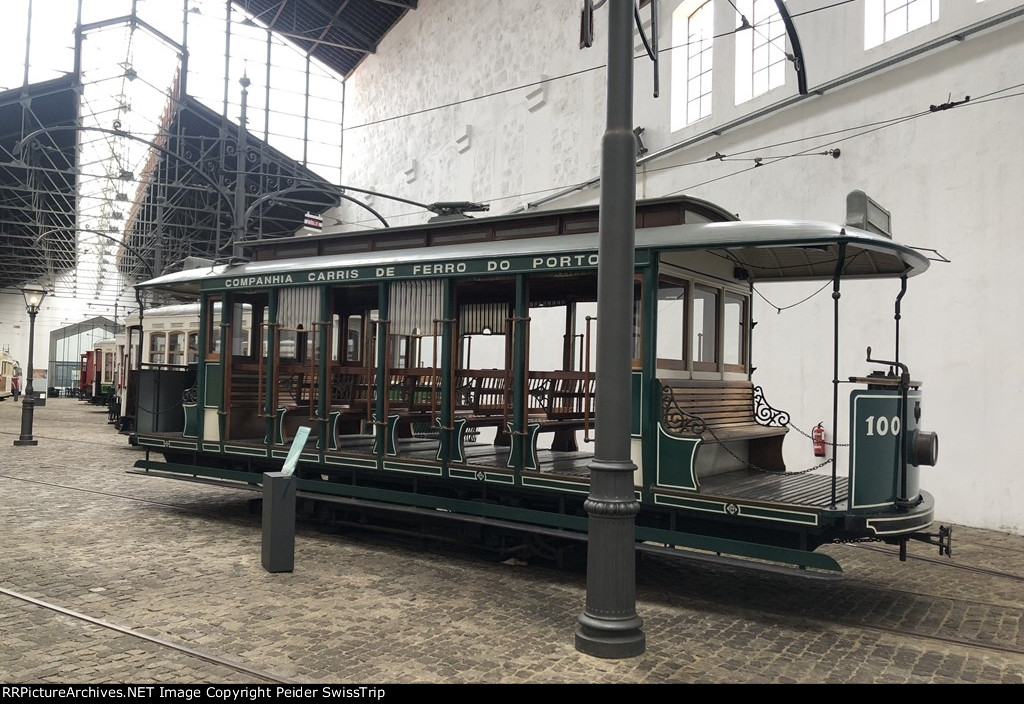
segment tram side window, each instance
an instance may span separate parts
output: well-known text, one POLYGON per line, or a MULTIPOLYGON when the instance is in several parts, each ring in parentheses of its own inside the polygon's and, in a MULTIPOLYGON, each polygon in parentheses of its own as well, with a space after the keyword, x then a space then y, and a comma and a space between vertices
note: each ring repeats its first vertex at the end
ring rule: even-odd
POLYGON ((328 334, 329 362, 334 363, 338 363, 341 356, 344 354, 339 346, 343 332, 340 327, 341 323, 341 317, 336 313, 330 314, 330 321, 328 334))
POLYGON ((350 363, 358 363, 362 361, 362 357, 363 347, 362 343, 363 327, 363 316, 359 315, 350 315, 347 319, 345 331, 346 338, 344 356, 344 361, 350 363))
POLYGON ((686 364, 686 319, 688 306, 687 283, 662 275, 659 279, 657 313, 656 354, 659 365, 669 368, 684 369, 686 364))
POLYGON ((404 369, 408 367, 409 352, 411 344, 411 338, 408 336, 392 336, 391 353, 392 351, 391 368, 404 369))
POLYGON ((290 359, 303 363, 307 363, 319 359, 319 339, 315 328, 307 329, 301 324, 294 330, 285 330, 281 331, 280 354, 281 359, 290 359))
POLYGON ((149 362, 155 364, 161 364, 165 363, 166 339, 165 333, 160 333, 152 333, 150 337, 150 347, 149 362))
POLYGON ((440 343, 441 336, 425 335, 420 328, 414 328, 411 335, 390 335, 390 367, 396 369, 433 368, 435 356, 440 343))
POLYGON ((718 367, 718 308, 719 292, 715 289, 697 284, 694 288, 691 344, 693 369, 701 371, 716 371, 718 367))
POLYGON ((343 316, 336 313, 331 316, 331 337, 330 341, 331 361, 345 365, 359 366, 363 364, 365 351, 363 347, 364 331, 364 315, 354 314, 343 316))
POLYGON ((317 358, 315 353, 320 349, 317 344, 318 340, 313 329, 307 330, 301 323, 294 329, 281 329, 279 339, 279 358, 284 359, 305 362, 317 358))
POLYGON ((221 350, 221 326, 222 314, 221 301, 218 299, 211 299, 208 304, 206 319, 206 355, 215 359, 219 357, 221 350))
POLYGON ((198 332, 188 332, 188 345, 186 358, 188 364, 194 364, 198 363, 199 347, 198 339, 199 335, 198 332))
POLYGON ((169 364, 180 365, 184 364, 184 348, 185 332, 169 332, 167 350, 169 364))
MULTIPOLYGON (((458 311, 460 348, 458 366, 463 369, 484 368, 482 369, 507 368, 508 351, 506 346, 509 341, 506 335, 509 321, 509 305, 502 294, 502 286, 507 291, 515 284, 510 281, 503 281, 499 284, 490 283, 489 295, 497 289, 499 300, 474 301, 461 304, 458 311)), ((474 282, 465 288, 471 291, 481 284, 474 282)))
MULTIPOLYGON (((576 278, 571 284, 571 295, 565 296, 565 282, 557 277, 546 280, 542 278, 531 281, 531 287, 536 282, 554 284, 546 296, 542 287, 531 288, 531 306, 529 314, 530 336, 529 366, 531 370, 553 369, 560 370, 575 370, 595 372, 597 360, 597 332, 600 320, 597 314, 597 275, 588 274, 576 278), (561 329, 563 334, 552 333, 561 329)), ((643 293, 642 276, 636 276, 633 286, 632 319, 629 331, 632 368, 638 369, 642 366, 643 344, 643 293)))
POLYGON ((744 296, 726 291, 724 295, 724 347, 723 362, 727 371, 745 371, 747 362, 747 300, 744 296))
POLYGON ((279 337, 279 357, 282 359, 290 359, 294 360, 296 358, 297 342, 297 332, 293 330, 281 330, 279 337))
POLYGON ((246 356, 250 355, 251 343, 250 336, 252 325, 252 305, 248 303, 236 303, 233 307, 231 321, 231 340, 232 354, 238 356, 246 356))

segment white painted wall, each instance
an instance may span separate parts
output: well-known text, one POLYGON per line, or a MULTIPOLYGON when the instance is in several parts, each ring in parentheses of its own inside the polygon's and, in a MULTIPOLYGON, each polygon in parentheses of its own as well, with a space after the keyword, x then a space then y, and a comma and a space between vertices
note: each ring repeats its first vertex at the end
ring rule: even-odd
MULTIPOLYGON (((521 1, 428 0, 406 16, 346 84, 344 183, 374 189, 424 203, 446 200, 489 201, 492 213, 506 212, 530 198, 522 194, 549 189, 592 177, 598 170, 599 154, 596 148, 604 128, 604 70, 583 70, 604 65, 605 57, 598 51, 578 51, 579 3, 574 0, 521 1), (538 85, 546 77, 583 72, 538 85), (442 104, 450 107, 417 113, 442 104), (483 94, 497 94, 482 100, 472 99, 483 94), (469 148, 464 151, 466 141, 457 141, 468 134, 469 148)), ((375 197, 370 203, 396 226, 425 220, 430 213, 375 197)), ((346 210, 346 218, 372 223, 366 213, 346 210)))
MULTIPOLYGON (((705 135, 692 146, 646 164, 638 172, 638 198, 685 192, 724 205, 746 219, 772 218, 843 219, 847 192, 862 188, 892 211, 895 237, 906 244, 936 249, 951 260, 912 280, 903 307, 901 358, 924 384, 923 426, 940 434, 939 466, 923 469, 923 485, 936 496, 940 520, 1024 534, 1024 477, 1017 467, 1015 438, 1024 406, 1024 371, 1020 362, 1022 305, 1017 283, 1024 205, 1024 173, 1020 153, 1024 115, 1024 17, 1017 17, 971 35, 713 137, 712 131, 736 118, 796 96, 796 78, 790 67, 784 87, 736 107, 731 73, 734 49, 731 34, 716 39, 713 117, 673 133, 668 125, 673 62, 663 53, 660 99, 651 98, 650 63, 636 61, 635 120, 651 153, 705 135), (928 107, 969 97, 969 104, 933 113, 928 107), (705 161, 716 152, 748 161, 705 161), (842 156, 800 156, 839 148, 842 156), (753 169, 754 156, 766 165, 753 169)), ((596 47, 578 50, 580 0, 422 0, 347 82, 344 181, 418 200, 482 200, 497 214, 598 175, 600 140, 604 127, 604 70, 607 46, 607 9, 598 11, 596 47), (534 83, 547 78, 543 101, 528 96, 534 83), (468 132, 468 150, 455 141, 468 132)), ((755 377, 773 404, 791 412, 795 424, 807 430, 823 419, 831 436, 831 297, 826 289, 803 304, 778 312, 759 298, 755 300, 755 377)), ((823 2, 791 0, 811 89, 1024 5, 1020 0, 943 1, 939 21, 865 53, 863 3, 849 3, 814 12, 823 2)), ((844 286, 840 377, 866 373, 865 347, 871 344, 877 356, 892 356, 893 301, 899 285, 886 282, 844 286)), ((783 309, 811 295, 819 286, 759 286, 764 296, 783 309)), ((791 469, 812 464, 810 441, 793 434, 786 442, 791 469)), ((413 207, 372 200, 397 225, 426 220, 413 207)), ((660 19, 662 48, 670 47, 672 2, 663 0, 660 19)), ((544 206, 560 207, 598 200, 593 187, 544 206)), ((720 1, 716 36, 732 18, 728 2, 720 1)), ((339 213, 345 221, 366 220, 366 215, 347 207, 339 213)), ((848 434, 841 420, 839 441, 848 434)))

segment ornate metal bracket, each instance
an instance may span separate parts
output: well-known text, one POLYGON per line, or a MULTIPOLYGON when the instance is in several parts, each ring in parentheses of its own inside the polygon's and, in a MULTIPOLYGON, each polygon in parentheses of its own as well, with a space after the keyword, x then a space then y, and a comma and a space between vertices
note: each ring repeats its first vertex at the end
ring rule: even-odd
POLYGON ((528 395, 535 399, 537 403, 544 407, 548 406, 549 398, 554 383, 554 379, 548 379, 543 384, 528 390, 528 395))
POLYGON ((455 392, 460 404, 467 406, 476 406, 476 387, 471 383, 466 383, 455 388, 455 392))
POLYGON ((182 402, 185 404, 193 404, 198 402, 198 392, 197 385, 195 384, 182 391, 182 402))
POLYGON ((682 435, 703 435, 708 425, 701 417, 684 411, 678 404, 670 386, 664 384, 662 388, 661 417, 662 425, 673 434, 682 435))
POLYGON ((762 388, 759 386, 754 386, 753 393, 754 417, 759 424, 767 426, 788 426, 790 423, 790 416, 787 412, 776 409, 765 401, 762 388))
POLYGON ((356 379, 355 375, 349 374, 334 374, 331 379, 330 396, 332 404, 344 405, 353 403, 355 398, 356 386, 356 379))
POLYGON ((303 372, 294 372, 287 377, 281 378, 279 382, 279 389, 290 395, 296 405, 300 405, 308 399, 303 399, 303 391, 305 383, 306 374, 303 372))

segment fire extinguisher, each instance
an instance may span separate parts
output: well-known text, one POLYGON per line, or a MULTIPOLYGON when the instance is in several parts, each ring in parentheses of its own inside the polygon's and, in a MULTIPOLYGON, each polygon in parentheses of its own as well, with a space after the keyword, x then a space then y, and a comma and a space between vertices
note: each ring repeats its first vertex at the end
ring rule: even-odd
POLYGON ((815 427, 813 429, 811 435, 814 455, 817 457, 823 457, 826 455, 825 446, 825 430, 821 422, 815 427))

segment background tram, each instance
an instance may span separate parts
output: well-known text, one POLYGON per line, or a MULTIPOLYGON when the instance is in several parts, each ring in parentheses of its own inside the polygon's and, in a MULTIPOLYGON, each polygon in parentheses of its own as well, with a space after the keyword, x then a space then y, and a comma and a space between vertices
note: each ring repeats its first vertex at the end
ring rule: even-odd
POLYGON ((199 307, 195 303, 154 308, 129 316, 126 321, 124 369, 125 389, 120 398, 115 425, 120 432, 131 435, 141 421, 146 429, 155 430, 166 426, 172 414, 180 414, 180 394, 185 383, 192 384, 198 356, 199 307), (173 409, 164 409, 168 393, 173 400, 173 409), (139 406, 139 387, 145 387, 144 402, 139 406))
POLYGON ((357 235, 323 235, 255 244, 252 262, 172 273, 141 285, 142 290, 198 299, 197 359, 183 370, 151 362, 151 378, 138 384, 138 408, 160 409, 136 424, 137 442, 148 450, 138 469, 161 476, 200 477, 244 488, 260 483, 263 471, 277 471, 299 427, 312 429, 299 459, 299 492, 310 513, 334 522, 398 521, 419 530, 440 517, 464 539, 470 535, 498 549, 526 550, 553 539, 585 540, 592 442, 604 423, 629 424, 640 514, 635 518, 638 549, 699 551, 840 572, 838 562, 815 549, 831 541, 884 540, 906 549, 909 539, 950 547, 946 528, 933 533, 934 499, 921 488, 921 469, 937 460, 937 437, 921 429, 922 386, 899 357, 899 315, 889 353, 866 354, 858 369, 843 371, 826 390, 850 434, 830 445, 831 456, 815 467, 786 468, 781 449, 793 424, 788 414, 769 405, 766 392, 753 382, 752 289, 757 282, 824 280, 838 293, 847 279, 891 279, 897 308, 910 278, 928 269, 928 259, 888 237, 847 226, 785 221, 744 223, 712 203, 679 197, 638 203, 632 328, 622 331, 633 351, 631 408, 603 410, 594 406, 598 212, 592 207, 442 222, 357 235), (848 444, 848 461, 834 461, 848 444))
POLYGON ((96 355, 94 350, 89 350, 80 354, 80 362, 78 388, 78 397, 83 400, 88 400, 91 396, 96 373, 96 355))
POLYGON ((124 350, 124 340, 119 337, 101 341, 95 344, 92 349, 81 354, 78 398, 94 405, 111 405, 120 394, 123 386, 122 370, 124 350))
POLYGON ((12 396, 16 398, 21 394, 21 369, 18 363, 10 354, 7 350, 0 350, 0 401, 12 396))

